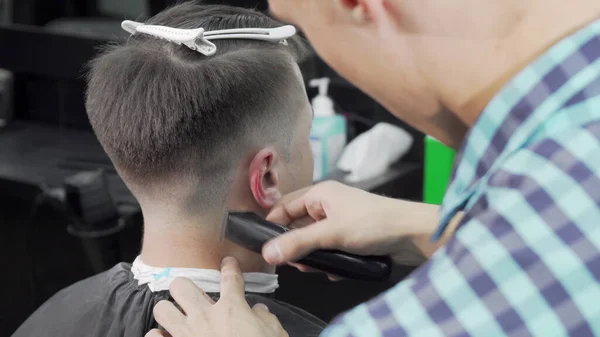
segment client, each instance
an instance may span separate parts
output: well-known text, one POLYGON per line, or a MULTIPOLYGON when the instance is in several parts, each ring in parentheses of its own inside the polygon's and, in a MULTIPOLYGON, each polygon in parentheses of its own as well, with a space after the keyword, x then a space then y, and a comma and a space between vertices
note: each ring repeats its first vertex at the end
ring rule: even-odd
MULTIPOLYGON (((120 263, 108 271, 77 283, 59 292, 39 308, 15 333, 15 337, 45 336, 50 337, 86 336, 91 337, 142 336, 157 325, 153 318, 152 309, 159 300, 169 299, 168 287, 173 278, 186 276, 214 298, 218 297, 220 261, 228 255, 237 258, 245 274, 247 297, 249 304, 265 303, 291 336, 316 336, 325 326, 324 322, 297 308, 271 298, 278 285, 274 270, 259 255, 219 239, 223 211, 228 210, 249 210, 264 215, 285 194, 310 184, 312 179, 312 156, 309 140, 312 112, 297 63, 305 56, 307 48, 299 37, 289 38, 286 44, 244 39, 216 40, 217 53, 208 57, 185 46, 136 31, 124 44, 111 47, 91 63, 86 100, 87 113, 96 135, 122 178, 140 203, 144 218, 143 250, 133 264, 120 263)), ((152 18, 145 24, 187 29, 203 28, 207 31, 238 28, 271 28, 283 25, 256 11, 225 6, 212 6, 189 2, 171 7, 152 18)))

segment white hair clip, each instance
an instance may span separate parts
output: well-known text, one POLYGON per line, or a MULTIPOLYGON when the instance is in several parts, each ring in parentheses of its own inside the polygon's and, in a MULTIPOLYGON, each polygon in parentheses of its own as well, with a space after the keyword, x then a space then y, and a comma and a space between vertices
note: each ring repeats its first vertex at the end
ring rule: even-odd
POLYGON ((259 40, 287 45, 287 39, 293 37, 296 33, 296 28, 290 25, 274 28, 247 28, 207 31, 202 28, 192 29, 182 29, 156 25, 146 25, 135 21, 125 20, 121 25, 123 29, 131 34, 142 33, 166 40, 180 45, 182 44, 195 51, 197 51, 206 56, 211 56, 215 54, 217 50, 216 45, 210 40, 229 39, 244 39, 259 40))

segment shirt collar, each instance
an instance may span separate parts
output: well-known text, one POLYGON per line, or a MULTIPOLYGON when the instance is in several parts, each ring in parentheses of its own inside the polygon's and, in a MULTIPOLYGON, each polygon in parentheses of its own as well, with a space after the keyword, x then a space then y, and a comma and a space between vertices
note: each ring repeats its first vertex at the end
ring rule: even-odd
MULTIPOLYGON (((138 286, 147 285, 152 292, 156 292, 168 290, 171 282, 178 277, 186 277, 196 284, 202 290, 207 293, 220 293, 220 271, 209 269, 185 268, 163 268, 153 267, 145 264, 138 255, 133 263, 131 270, 135 280, 138 280, 138 286)), ((268 294, 273 293, 278 287, 278 277, 276 274, 256 273, 244 273, 243 276, 245 283, 245 291, 249 293, 268 294)))
POLYGON ((595 64, 600 69, 600 52, 600 19, 590 24, 554 45, 521 71, 488 102, 474 126, 469 130, 462 147, 457 154, 453 174, 442 205, 440 227, 432 239, 437 240, 442 234, 448 223, 459 210, 470 206, 469 201, 476 192, 481 182, 486 180, 494 169, 504 158, 522 147, 549 117, 578 98, 578 94, 592 79, 587 79, 583 70, 595 64))

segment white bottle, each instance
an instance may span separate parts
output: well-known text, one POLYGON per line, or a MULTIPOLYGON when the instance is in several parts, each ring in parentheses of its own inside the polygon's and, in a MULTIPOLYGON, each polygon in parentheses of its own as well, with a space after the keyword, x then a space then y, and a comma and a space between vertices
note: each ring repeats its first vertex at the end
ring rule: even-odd
POLYGON ((313 181, 318 181, 324 179, 336 166, 336 164, 341 155, 346 144, 346 121, 344 117, 335 113, 333 100, 328 96, 329 78, 323 78, 321 79, 315 79, 310 82, 310 87, 319 87, 319 94, 312 100, 312 104, 314 115, 310 137, 314 158, 314 168, 313 181))

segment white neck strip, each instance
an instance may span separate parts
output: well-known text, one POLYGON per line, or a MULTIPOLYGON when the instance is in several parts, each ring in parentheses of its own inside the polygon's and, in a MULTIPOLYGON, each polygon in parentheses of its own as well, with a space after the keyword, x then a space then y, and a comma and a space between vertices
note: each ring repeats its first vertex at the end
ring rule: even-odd
MULTIPOLYGON (((171 282, 178 277, 185 277, 191 280, 206 293, 220 293, 220 271, 209 269, 181 268, 158 268, 146 265, 138 255, 132 265, 131 270, 140 287, 147 284, 151 292, 156 292, 168 290, 171 282)), ((278 287, 278 277, 276 274, 256 273, 244 273, 243 277, 245 281, 245 291, 253 293, 273 293, 278 287)))

